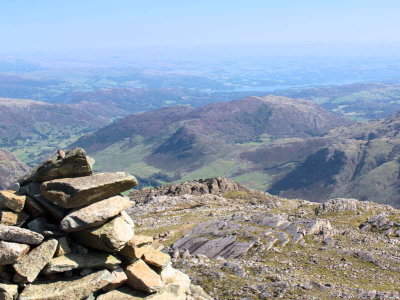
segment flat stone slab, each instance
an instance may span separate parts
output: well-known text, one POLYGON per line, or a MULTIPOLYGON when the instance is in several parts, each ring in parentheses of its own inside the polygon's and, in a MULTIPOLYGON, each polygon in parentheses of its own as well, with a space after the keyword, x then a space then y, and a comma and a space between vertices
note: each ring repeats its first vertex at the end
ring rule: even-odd
POLYGON ((65 152, 65 156, 61 157, 58 153, 54 155, 48 159, 40 165, 31 170, 28 174, 20 179, 19 182, 21 186, 25 185, 31 182, 42 182, 51 180, 59 178, 69 178, 76 177, 87 176, 92 174, 92 166, 91 168, 92 159, 86 155, 86 153, 83 149, 79 148, 75 148, 65 152))
POLYGON ((24 244, 35 245, 39 244, 43 241, 44 237, 40 234, 27 229, 22 228, 14 226, 10 226, 0 225, 0 241, 4 241, 20 243, 24 244))
POLYGON ((117 195, 122 192, 130 189, 137 185, 137 181, 135 177, 124 172, 109 173, 101 173, 90 176, 71 178, 58 179, 45 182, 41 184, 41 192, 44 197, 54 203, 64 208, 76 208, 91 204, 104 199, 117 195))
POLYGON ((4 265, 13 264, 20 260, 25 254, 29 251, 30 247, 29 245, 17 243, 10 242, 0 241, 0 265, 4 265))
POLYGON ((129 241, 133 238, 134 234, 134 225, 132 220, 126 213, 122 211, 119 216, 112 219, 103 225, 102 226, 84 230, 83 231, 75 232, 72 235, 73 239, 79 243, 85 246, 96 249, 108 252, 115 252, 121 250, 126 244, 129 241))
POLYGON ((16 272, 14 279, 14 281, 23 283, 28 282, 33 282, 36 278, 40 272, 50 261, 54 255, 57 248, 58 243, 56 239, 52 239, 44 242, 32 250, 14 265, 14 269, 16 272))
POLYGON ((187 295, 185 293, 181 293, 179 286, 173 285, 169 285, 158 292, 154 294, 150 295, 146 293, 138 291, 126 286, 116 290, 101 295, 96 298, 96 300, 141 300, 145 299, 150 300, 179 300, 194 299, 198 298, 187 298, 187 295))
POLYGON ((107 269, 111 270, 119 265, 122 262, 114 256, 106 253, 96 252, 90 252, 87 254, 70 254, 53 258, 50 261, 43 271, 44 274, 49 274, 68 271, 76 269, 85 269, 89 268, 98 269, 107 269))
POLYGON ((157 250, 151 249, 151 250, 144 253, 143 256, 143 260, 148 264, 161 269, 165 268, 170 262, 171 261, 171 257, 169 255, 157 250))
POLYGON ((93 293, 101 289, 110 283, 111 279, 111 273, 105 269, 78 279, 74 279, 66 281, 62 281, 40 284, 31 284, 26 287, 19 296, 18 300, 69 300, 84 299, 93 293))
POLYGON ((17 195, 15 191, 6 190, 4 191, 0 191, 0 208, 7 208, 12 210, 16 212, 20 212, 24 208, 26 197, 27 196, 21 195, 17 195))
POLYGON ((128 284, 135 289, 146 292, 153 293, 159 291, 162 287, 162 283, 160 275, 151 269, 143 260, 139 259, 134 263, 130 265, 126 268, 125 272, 128 278, 128 284))
POLYGON ((103 200, 79 209, 74 210, 66 216, 63 219, 60 224, 61 229, 68 232, 80 231, 89 228, 95 227, 103 224, 109 219, 117 215, 122 211, 127 209, 131 207, 132 203, 128 197, 116 196, 103 200))

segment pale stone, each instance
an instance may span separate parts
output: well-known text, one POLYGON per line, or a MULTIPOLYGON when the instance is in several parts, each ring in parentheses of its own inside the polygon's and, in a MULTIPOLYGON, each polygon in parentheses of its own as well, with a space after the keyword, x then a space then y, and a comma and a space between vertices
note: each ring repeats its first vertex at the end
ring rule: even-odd
POLYGON ((4 241, 13 242, 32 245, 40 244, 42 242, 44 238, 42 235, 27 229, 22 228, 14 226, 10 226, 0 225, 0 240, 4 241))
POLYGON ((119 253, 119 254, 125 257, 135 259, 139 259, 148 251, 154 250, 151 245, 146 245, 139 247, 134 247, 130 245, 126 245, 119 253))
POLYGON ((64 208, 76 208, 91 204, 113 196, 130 189, 137 185, 137 181, 135 177, 124 172, 117 172, 113 173, 101 173, 90 176, 75 178, 66 178, 53 180, 42 183, 41 190, 43 197, 64 208))
POLYGON ((137 291, 133 289, 128 287, 124 287, 107 293, 99 296, 96 300, 141 300, 145 299, 150 300, 187 300, 186 294, 180 292, 179 287, 174 285, 169 285, 158 292, 154 294, 149 295, 146 293, 137 291))
POLYGON ((87 254, 70 254, 63 256, 52 258, 43 271, 44 274, 50 274, 54 273, 70 271, 76 269, 110 269, 110 270, 118 266, 122 262, 114 256, 106 253, 96 252, 90 252, 87 254))
POLYGON ((74 240, 88 247, 104 251, 110 252, 114 252, 118 251, 124 247, 129 240, 131 240, 134 235, 133 222, 129 216, 125 212, 121 212, 120 215, 112 219, 103 225, 102 226, 93 228, 78 232, 74 232, 73 235, 74 240))
POLYGON ((144 253, 142 258, 146 263, 161 269, 165 267, 170 263, 171 259, 169 255, 156 250, 150 249, 152 250, 147 251, 144 253))
POLYGON ((25 204, 26 196, 22 195, 17 195, 15 191, 5 190, 4 191, 0 191, 0 208, 7 208, 12 210, 16 212, 19 212, 23 210, 25 204))
POLYGON ((30 247, 29 245, 17 243, 10 242, 0 241, 0 265, 14 264, 18 261, 29 251, 30 247))
POLYGON ((164 286, 165 286, 169 284, 173 284, 179 286, 182 293, 183 292, 184 293, 189 292, 191 283, 191 281, 188 275, 174 268, 170 265, 169 264, 166 268, 161 271, 160 275, 164 286))
POLYGON ((19 300, 69 300, 84 299, 104 287, 110 282, 111 278, 110 272, 106 270, 102 270, 84 277, 67 281, 62 281, 40 284, 32 284, 27 286, 19 296, 19 300))
POLYGON ((0 283, 0 300, 13 300, 17 298, 18 292, 18 285, 0 283))
POLYGON ((80 231, 85 229, 94 227, 99 226, 103 224, 109 219, 117 215, 122 211, 127 209, 132 206, 132 202, 127 197, 115 196, 110 198, 100 201, 82 208, 74 210, 66 216, 63 219, 60 224, 61 229, 68 232, 80 231))
POLYGON ((17 282, 33 282, 36 278, 40 272, 50 261, 54 255, 55 251, 56 251, 58 242, 54 239, 52 239, 44 242, 32 250, 14 265, 14 270, 16 271, 16 275, 14 279, 17 282))
POLYGON ((143 260, 139 259, 134 263, 128 266, 125 271, 127 275, 128 279, 128 284, 134 288, 143 291, 151 293, 156 292, 162 288, 162 282, 160 276, 147 265, 143 260))

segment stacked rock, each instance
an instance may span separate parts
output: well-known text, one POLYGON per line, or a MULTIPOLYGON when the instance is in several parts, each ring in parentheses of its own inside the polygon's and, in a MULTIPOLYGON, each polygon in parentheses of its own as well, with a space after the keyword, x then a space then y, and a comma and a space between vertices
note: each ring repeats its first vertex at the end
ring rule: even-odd
POLYGON ((101 300, 114 299, 190 299, 190 280, 187 275, 173 268, 170 264, 170 256, 160 251, 163 247, 154 243, 153 238, 134 234, 134 223, 125 210, 132 206, 132 202, 119 194, 137 185, 136 178, 124 172, 92 174, 93 160, 81 149, 77 148, 66 152, 61 151, 30 172, 9 190, 0 192, 0 299, 38 300, 43 299, 97 299, 101 300))

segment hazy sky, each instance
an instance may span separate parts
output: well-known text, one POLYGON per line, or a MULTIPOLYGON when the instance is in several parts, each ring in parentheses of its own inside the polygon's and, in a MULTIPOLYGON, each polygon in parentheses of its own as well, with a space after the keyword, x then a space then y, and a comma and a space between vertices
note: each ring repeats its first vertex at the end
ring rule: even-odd
POLYGON ((139 0, 0 0, 0 48, 2 53, 55 50, 102 50, 162 47, 208 47, 208 45, 235 46, 241 47, 246 46, 302 45, 306 44, 330 47, 334 45, 375 45, 376 48, 400 45, 400 0, 249 0, 245 1, 235 0, 139 0))

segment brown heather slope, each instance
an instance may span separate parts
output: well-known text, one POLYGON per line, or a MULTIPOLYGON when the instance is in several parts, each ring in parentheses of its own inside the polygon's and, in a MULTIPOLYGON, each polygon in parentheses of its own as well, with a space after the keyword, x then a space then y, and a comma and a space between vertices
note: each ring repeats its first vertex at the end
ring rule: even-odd
MULTIPOLYGON (((258 166, 241 157, 241 154, 262 146, 278 143, 282 140, 300 139, 320 136, 335 127, 351 124, 350 120, 335 115, 310 102, 276 96, 248 97, 233 102, 217 103, 198 108, 186 107, 171 107, 149 112, 134 114, 79 139, 73 146, 84 147, 97 160, 99 170, 113 170, 116 165, 141 177, 148 177, 160 172, 172 176, 179 173, 183 180, 214 176, 237 177, 254 171, 255 180, 259 183, 258 188, 266 188, 267 184, 262 177, 258 178, 256 172, 264 172, 258 166)), ((245 182, 253 187, 252 182, 245 182)), ((303 157, 310 153, 302 153, 303 157)))

